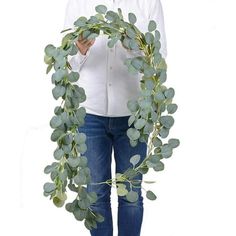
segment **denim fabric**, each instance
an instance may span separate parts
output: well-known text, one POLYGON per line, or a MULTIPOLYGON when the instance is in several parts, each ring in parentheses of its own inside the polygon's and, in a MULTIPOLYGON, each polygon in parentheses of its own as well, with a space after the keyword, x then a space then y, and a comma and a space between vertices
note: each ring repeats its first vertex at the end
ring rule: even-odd
MULTIPOLYGON (((141 162, 146 156, 147 148, 147 144, 143 142, 138 142, 138 146, 132 147, 129 142, 129 139, 126 133, 127 129, 129 128, 128 123, 129 116, 114 117, 110 117, 86 113, 84 125, 78 128, 78 131, 86 134, 87 138, 86 140, 87 150, 83 155, 87 157, 88 161, 88 166, 91 170, 91 182, 102 182, 115 177, 111 173, 112 152, 112 148, 114 149, 115 169, 117 173, 122 173, 130 167, 133 167, 129 161, 131 155, 140 154, 141 158, 141 162)), ((118 196, 118 236, 140 236, 143 217, 143 198, 141 188, 133 188, 133 190, 138 192, 139 198, 137 202, 133 203, 126 200, 124 196, 118 196)), ((111 191, 111 186, 107 184, 92 185, 88 183, 87 188, 87 192, 94 191, 98 194, 98 201, 90 206, 92 209, 100 213, 106 218, 102 223, 97 222, 97 229, 90 230, 90 234, 93 236, 113 236, 113 224, 111 208, 111 201, 110 197, 111 191)), ((134 178, 142 180, 142 175, 140 174, 134 178)), ((127 182, 127 187, 129 191, 129 186, 127 182)))

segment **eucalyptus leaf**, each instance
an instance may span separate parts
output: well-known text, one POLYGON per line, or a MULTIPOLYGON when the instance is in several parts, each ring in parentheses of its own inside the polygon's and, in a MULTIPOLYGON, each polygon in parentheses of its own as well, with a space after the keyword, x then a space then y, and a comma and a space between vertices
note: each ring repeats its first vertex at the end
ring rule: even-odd
POLYGON ((161 116, 160 118, 160 122, 163 126, 167 128, 171 128, 173 126, 174 122, 174 118, 173 117, 169 115, 164 115, 166 116, 161 116))
POLYGON ((133 155, 130 159, 130 163, 134 166, 132 167, 135 167, 136 163, 137 165, 140 160, 141 158, 142 157, 138 154, 133 155))
POLYGON ((134 127, 137 129, 141 129, 145 126, 146 122, 146 120, 142 118, 138 119, 134 124, 134 127))
POLYGON ((171 114, 175 113, 178 107, 177 104, 168 104, 167 106, 167 110, 169 114, 171 114))
POLYGON ((130 202, 136 202, 138 199, 138 193, 135 191, 132 190, 130 191, 126 194, 126 199, 130 202))
POLYGON ((134 13, 129 13, 128 16, 129 21, 131 24, 135 24, 137 20, 137 19, 134 13))
POLYGON ((55 183, 51 183, 47 182, 48 183, 45 183, 43 187, 45 192, 49 193, 53 192, 56 188, 56 187, 55 183))
POLYGON ((99 5, 95 7, 95 9, 98 13, 102 14, 105 14, 107 10, 107 7, 104 5, 99 5))
POLYGON ((72 71, 68 76, 68 80, 71 82, 75 82, 78 81, 79 77, 80 76, 78 72, 76 72, 72 71))
POLYGON ((154 20, 150 20, 148 26, 148 31, 151 32, 155 30, 156 28, 156 22, 154 20))
POLYGON ((149 189, 146 193, 146 197, 150 200, 155 200, 156 199, 156 195, 151 191, 149 189))
POLYGON ((134 128, 129 128, 126 132, 126 133, 131 140, 135 140, 139 138, 140 136, 140 132, 134 128))
POLYGON ((66 88, 60 85, 56 85, 53 89, 52 92, 53 96, 56 100, 60 97, 62 97, 65 93, 66 90, 64 89, 66 88))
POLYGON ((172 138, 168 140, 168 144, 173 148, 175 148, 179 146, 180 144, 180 143, 179 139, 176 139, 172 138))

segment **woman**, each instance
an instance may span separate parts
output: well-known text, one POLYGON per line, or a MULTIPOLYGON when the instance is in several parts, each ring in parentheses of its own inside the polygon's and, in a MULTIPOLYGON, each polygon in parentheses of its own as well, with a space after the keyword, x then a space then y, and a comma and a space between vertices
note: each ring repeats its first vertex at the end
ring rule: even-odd
MULTIPOLYGON (((140 51, 133 52, 125 49, 119 41, 112 49, 107 47, 108 40, 106 35, 101 35, 95 40, 87 40, 80 37, 76 44, 79 50, 77 54, 69 59, 73 71, 80 72, 80 78, 77 84, 84 88, 86 93, 87 99, 80 105, 86 108, 85 124, 77 130, 86 134, 87 138, 86 142, 87 146, 87 150, 84 154, 88 160, 88 167, 92 170, 91 173, 92 182, 101 182, 112 178, 111 172, 112 150, 113 147, 116 167, 116 173, 122 173, 130 167, 129 159, 132 155, 139 154, 141 157, 141 162, 146 156, 147 144, 143 142, 139 142, 137 146, 133 147, 129 144, 129 139, 126 133, 128 127, 128 119, 131 114, 127 106, 127 102, 133 99, 137 99, 140 94, 140 74, 131 74, 124 64, 124 59, 140 54, 140 51)), ((121 8, 125 20, 128 21, 128 13, 131 12, 135 14, 137 18, 137 22, 135 24, 142 32, 146 32, 149 20, 155 20, 161 36, 160 40, 161 44, 160 52, 165 59, 167 54, 163 12, 160 0, 134 0, 130 1, 126 0, 69 0, 66 10, 64 29, 72 27, 74 22, 81 16, 89 17, 96 14, 95 10, 95 6, 102 4, 107 6, 108 10, 112 10, 117 11, 117 8, 121 8)), ((128 202, 125 197, 118 196, 118 236, 139 236, 141 231, 141 226, 143 218, 143 199, 140 187, 132 189, 138 192, 139 198, 136 203, 128 202)), ((88 184, 87 191, 96 191, 98 198, 97 202, 91 208, 103 215, 105 219, 103 223, 98 223, 97 228, 90 231, 92 236, 113 236, 113 226, 110 200, 111 188, 108 184, 92 185, 88 184)), ((136 179, 142 180, 141 173, 136 179)))

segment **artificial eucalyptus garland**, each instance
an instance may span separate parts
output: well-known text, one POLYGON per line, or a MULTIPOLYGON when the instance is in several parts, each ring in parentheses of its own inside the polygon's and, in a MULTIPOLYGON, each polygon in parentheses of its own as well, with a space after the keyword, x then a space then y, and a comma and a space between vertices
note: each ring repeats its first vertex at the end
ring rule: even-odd
POLYGON ((99 5, 95 7, 97 13, 88 19, 82 15, 74 23, 74 29, 66 29, 61 32, 71 31, 63 37, 60 47, 56 47, 50 44, 45 47, 44 61, 47 65, 47 75, 53 67, 54 71, 50 81, 55 85, 52 91, 52 95, 57 100, 62 97, 61 105, 55 107, 53 116, 50 121, 50 125, 53 130, 50 139, 58 145, 53 154, 55 161, 44 168, 44 173, 50 175, 52 181, 44 184, 44 196, 49 196, 57 207, 63 207, 67 198, 67 187, 72 191, 76 192, 76 197, 73 201, 65 205, 66 210, 72 213, 77 220, 84 221, 85 227, 89 230, 97 227, 97 223, 104 221, 104 217, 99 213, 91 209, 91 205, 97 201, 97 192, 87 192, 86 184, 107 184, 116 188, 118 196, 123 196, 130 202, 138 201, 138 195, 134 188, 141 188, 146 191, 146 196, 149 200, 155 200, 156 196, 151 190, 147 191, 142 187, 142 182, 151 183, 156 181, 138 181, 133 178, 139 174, 146 174, 151 167, 155 171, 160 171, 165 168, 162 159, 171 157, 173 151, 180 143, 178 139, 171 138, 166 143, 162 142, 169 134, 170 129, 174 123, 172 115, 177 109, 177 104, 172 103, 175 92, 172 87, 168 88, 164 85, 167 76, 166 72, 167 66, 159 51, 160 47, 160 33, 156 28, 155 20, 150 20, 148 26, 148 32, 142 33, 135 25, 137 19, 134 13, 128 13, 129 22, 125 21, 120 8, 115 12, 107 9, 106 5, 99 5), (143 73, 140 83, 141 93, 137 100, 128 101, 127 106, 132 114, 129 118, 128 123, 130 127, 126 132, 132 147, 136 146, 139 141, 148 143, 148 152, 144 160, 140 164, 140 155, 136 154, 130 157, 131 167, 123 173, 116 173, 115 178, 99 183, 91 183, 90 169, 87 165, 87 158, 84 154, 87 150, 85 133, 78 132, 78 128, 84 125, 84 120, 86 113, 86 109, 80 105, 86 98, 85 90, 76 84, 80 76, 78 72, 73 71, 68 61, 68 56, 77 55, 78 49, 75 43, 81 34, 84 38, 91 39, 98 37, 102 33, 107 35, 109 40, 107 46, 111 48, 120 40, 125 49, 143 52, 138 56, 129 58, 124 61, 130 73, 143 73))

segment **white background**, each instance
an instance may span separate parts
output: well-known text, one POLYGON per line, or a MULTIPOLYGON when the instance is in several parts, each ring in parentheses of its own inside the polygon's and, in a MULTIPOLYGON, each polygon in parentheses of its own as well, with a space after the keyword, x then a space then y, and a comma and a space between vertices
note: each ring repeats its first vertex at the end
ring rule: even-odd
MULTIPOLYGON (((180 106, 174 116, 175 123, 168 137, 179 138, 181 143, 170 159, 166 159, 164 171, 145 176, 145 180, 157 180, 155 184, 147 186, 157 194, 157 201, 144 200, 145 208, 142 232, 142 236, 226 236, 235 236, 236 198, 235 183, 236 179, 235 128, 235 57, 236 53, 235 8, 233 0, 163 0, 168 50, 168 76, 166 85, 175 88, 175 102, 180 106)), ((1 79, 1 89, 0 93, 1 125, 0 141, 1 145, 1 209, 1 235, 85 235, 90 235, 82 223, 75 220, 72 214, 61 208, 56 208, 49 199, 44 197, 42 186, 50 178, 43 173, 43 168, 53 161, 52 153, 56 145, 50 141, 51 130, 49 121, 58 102, 54 100, 51 94, 52 86, 49 75, 45 74, 46 66, 43 61, 44 47, 50 43, 57 45, 60 41, 63 24, 66 1, 46 0, 35 1, 25 0, 1 1, 0 13, 1 47, 0 51, 1 79)), ((116 194, 113 189, 112 195, 114 230, 114 235, 117 235, 116 220, 117 209, 116 194)))

